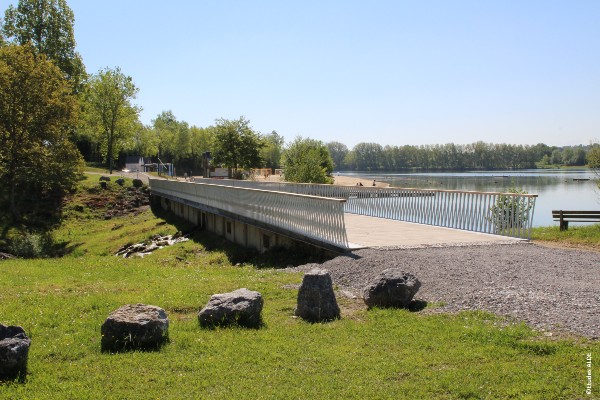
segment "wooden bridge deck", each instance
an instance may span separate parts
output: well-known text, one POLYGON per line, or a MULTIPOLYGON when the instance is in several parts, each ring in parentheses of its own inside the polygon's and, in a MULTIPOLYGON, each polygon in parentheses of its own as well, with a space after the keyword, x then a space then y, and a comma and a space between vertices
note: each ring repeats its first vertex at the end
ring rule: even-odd
POLYGON ((437 246, 446 245, 488 243, 487 242, 509 243, 524 240, 516 238, 461 230, 399 221, 353 214, 345 213, 344 217, 350 248, 383 247, 437 246))

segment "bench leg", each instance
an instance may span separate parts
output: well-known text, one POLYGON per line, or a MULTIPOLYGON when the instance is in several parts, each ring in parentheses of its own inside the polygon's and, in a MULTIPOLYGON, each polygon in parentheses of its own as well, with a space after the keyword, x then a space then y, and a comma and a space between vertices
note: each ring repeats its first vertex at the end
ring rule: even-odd
POLYGON ((560 231, 564 231, 568 230, 569 221, 565 221, 561 220, 560 223, 560 231))

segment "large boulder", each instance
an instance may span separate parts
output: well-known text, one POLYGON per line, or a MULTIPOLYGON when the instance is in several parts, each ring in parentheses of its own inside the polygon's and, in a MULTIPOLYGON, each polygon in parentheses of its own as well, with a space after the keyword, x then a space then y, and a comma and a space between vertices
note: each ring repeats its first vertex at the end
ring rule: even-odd
POLYGON ((129 304, 121 307, 110 314, 101 327, 101 346, 103 351, 118 351, 134 349, 157 349, 168 340, 168 333, 169 321, 166 312, 161 308, 153 305, 137 304, 129 304))
POLYGON ((363 291, 364 301, 369 308, 375 307, 386 308, 394 307, 395 308, 404 308, 408 307, 421 285, 420 281, 413 275, 396 268, 383 270, 363 291))
POLYGON ((31 341, 27 336, 22 328, 18 326, 7 326, 0 324, 0 380, 14 379, 18 377, 24 380, 27 370, 28 354, 31 341))
POLYGON ((251 291, 245 288, 241 288, 232 292, 212 295, 206 306, 199 312, 198 317, 200 325, 204 327, 224 326, 234 324, 247 327, 256 328, 262 324, 262 319, 261 314, 263 306, 263 299, 260 293, 255 291, 251 291))
POLYGON ((336 300, 330 275, 326 270, 318 269, 313 269, 305 274, 301 285, 299 289, 297 300, 297 307, 294 314, 310 322, 317 322, 333 320, 340 318, 340 310, 336 300))

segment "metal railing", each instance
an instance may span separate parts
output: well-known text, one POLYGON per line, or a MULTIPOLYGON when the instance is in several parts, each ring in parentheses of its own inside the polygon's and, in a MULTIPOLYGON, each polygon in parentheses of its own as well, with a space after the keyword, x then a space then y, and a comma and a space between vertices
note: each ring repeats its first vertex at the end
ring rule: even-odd
POLYGON ((344 221, 344 199, 320 197, 292 193, 237 187, 230 185, 220 185, 221 181, 211 180, 211 183, 200 183, 169 181, 157 179, 150 179, 150 188, 153 193, 167 195, 171 197, 201 204, 274 227, 341 248, 348 248, 348 241, 344 221))
POLYGON ((437 226, 530 239, 536 199, 538 195, 532 194, 508 193, 405 188, 388 188, 269 182, 230 180, 221 180, 194 178, 198 182, 209 182, 229 186, 260 189, 325 197, 345 199, 344 212, 437 226))

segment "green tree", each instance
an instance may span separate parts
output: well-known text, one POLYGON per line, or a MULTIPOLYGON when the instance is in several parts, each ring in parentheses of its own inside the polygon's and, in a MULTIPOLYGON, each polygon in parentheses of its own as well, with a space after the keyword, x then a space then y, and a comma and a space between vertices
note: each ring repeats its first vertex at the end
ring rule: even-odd
POLYGON ((59 193, 73 186, 82 169, 81 155, 68 139, 69 132, 77 125, 78 103, 61 71, 43 55, 37 54, 31 46, 8 45, 0 49, 0 191, 13 217, 19 219, 21 212, 20 207, 30 201, 51 193, 59 193))
POLYGON ((216 119, 213 163, 217 165, 223 165, 229 169, 229 176, 231 179, 233 172, 237 172, 238 168, 247 169, 261 167, 264 163, 259 153, 265 144, 261 136, 252 130, 249 125, 249 121, 242 116, 238 120, 216 119))
POLYGON ((332 158, 334 167, 337 170, 344 169, 345 167, 344 160, 349 151, 348 147, 344 144, 339 142, 334 141, 327 143, 327 147, 332 158))
POLYGON ((284 138, 275 131, 273 131, 269 134, 268 134, 263 137, 265 145, 261 150, 261 156, 265 162, 265 167, 275 169, 280 167, 281 158, 284 144, 284 138))
POLYGON ((592 169, 595 173, 598 178, 596 181, 598 187, 600 190, 600 144, 596 143, 592 144, 591 148, 587 154, 587 159, 588 167, 592 169))
POLYGON ((190 127, 191 143, 191 148, 192 168, 197 171, 202 168, 202 154, 208 151, 213 151, 214 133, 214 127, 201 128, 196 126, 190 127))
POLYGON ((96 137, 101 144, 108 170, 112 173, 114 166, 114 161, 118 156, 120 150, 125 148, 128 141, 136 129, 140 108, 131 103, 138 91, 131 77, 124 75, 118 67, 114 69, 105 68, 90 78, 86 87, 84 108, 85 112, 85 125, 90 135, 96 137))
POLYGON ((360 171, 374 171, 382 169, 383 161, 383 149, 381 145, 374 143, 358 143, 353 149, 355 156, 356 169, 360 171))
POLYGON ((330 176, 333 170, 333 163, 327 147, 323 142, 316 140, 307 138, 297 137, 285 150, 283 154, 282 162, 284 169, 284 180, 291 182, 318 183, 333 183, 333 179, 330 176))
POLYGON ((594 144, 593 144, 591 149, 587 154, 587 159, 588 167, 596 170, 600 169, 600 144, 596 143, 594 144))
POLYGON ((178 122, 171 110, 161 112, 152 122, 153 129, 158 141, 158 157, 165 160, 165 162, 172 160, 175 150, 175 146, 174 146, 178 128, 178 122))
POLYGON ((562 154, 560 150, 558 149, 556 149, 552 151, 551 155, 550 160, 552 164, 560 165, 562 162, 562 154))
POLYGON ((79 91, 85 76, 85 68, 80 55, 75 50, 76 45, 73 28, 74 22, 74 14, 65 0, 20 0, 17 6, 10 5, 5 12, 5 18, 2 30, 6 39, 16 44, 24 45, 31 43, 38 52, 44 54, 57 65, 73 85, 74 91, 79 91))
POLYGON ((562 155, 562 164, 568 166, 574 165, 573 162, 574 157, 574 153, 573 149, 569 147, 565 147, 563 150, 562 155))
POLYGON ((188 123, 183 121, 182 121, 177 124, 177 128, 175 137, 174 148, 173 161, 178 164, 183 160, 191 156, 191 135, 188 123))
POLYGON ((133 133, 126 144, 125 149, 135 155, 146 157, 156 156, 158 149, 158 139, 152 129, 138 121, 135 123, 133 133))
POLYGON ((171 110, 162 112, 152 121, 154 130, 158 140, 159 156, 163 162, 171 162, 175 163, 177 168, 181 167, 184 160, 189 160, 193 153, 192 146, 192 133, 187 122, 177 120, 171 110))
POLYGON ((3 27, 2 18, 0 18, 0 47, 3 47, 5 45, 5 41, 3 33, 3 27))

